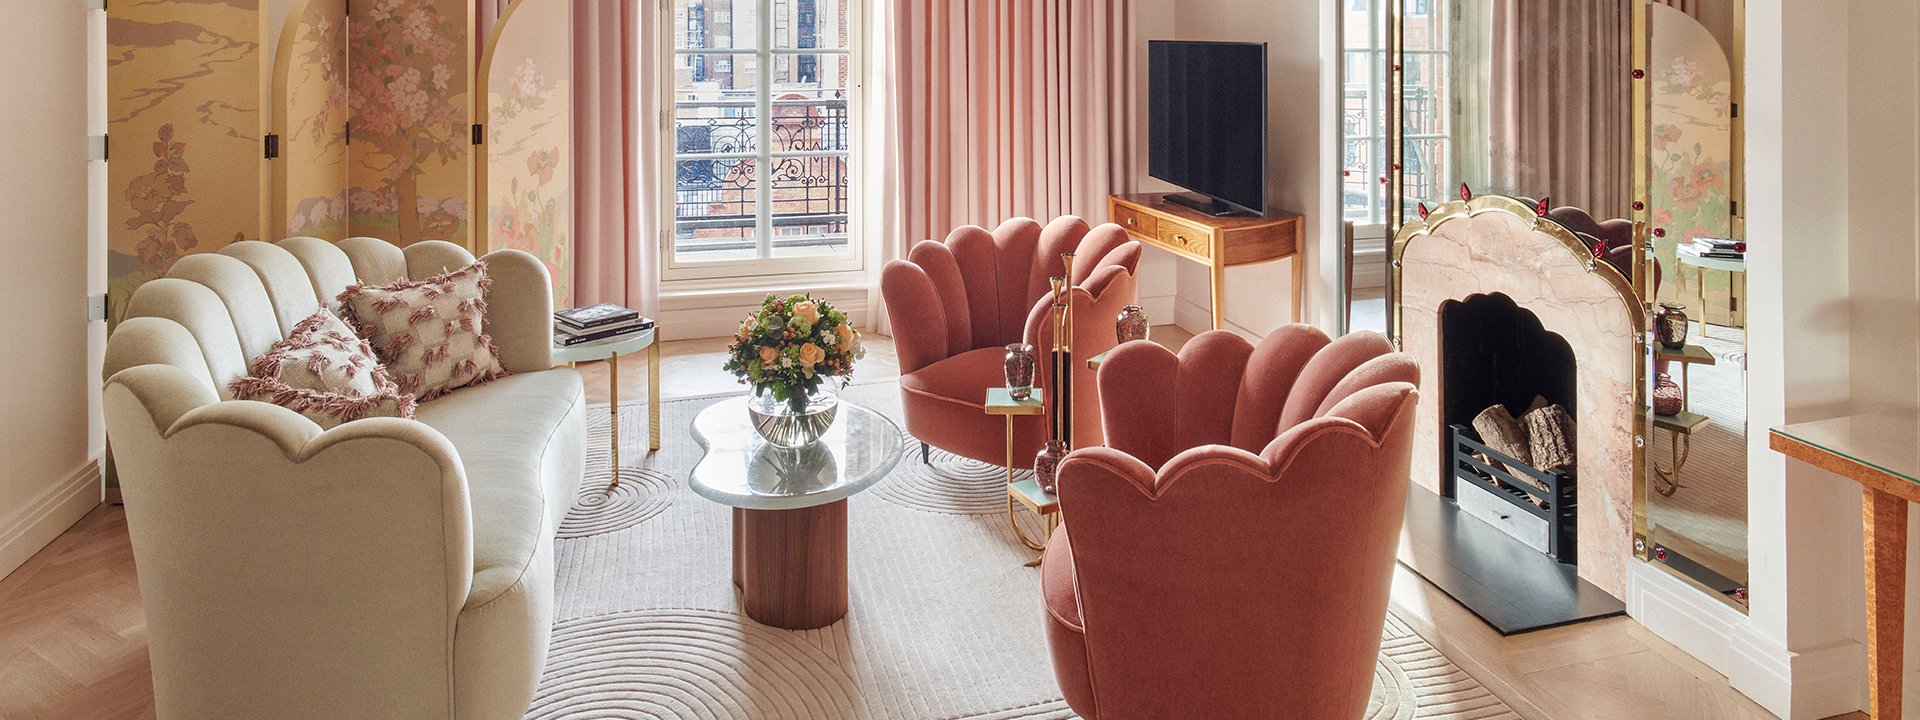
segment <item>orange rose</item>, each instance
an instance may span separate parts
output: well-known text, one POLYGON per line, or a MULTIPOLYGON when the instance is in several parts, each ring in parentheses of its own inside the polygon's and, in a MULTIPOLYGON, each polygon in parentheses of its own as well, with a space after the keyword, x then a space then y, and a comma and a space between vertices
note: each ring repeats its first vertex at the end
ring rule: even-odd
POLYGON ((854 339, 854 335, 852 329, 844 323, 834 328, 840 347, 851 347, 854 339))
POLYGON ((761 346, 759 352, 763 369, 769 369, 773 368, 779 354, 775 348, 766 346, 761 346))
POLYGON ((816 302, 809 300, 804 300, 793 305, 793 314, 811 324, 818 322, 820 317, 816 302))
POLYGON ((824 359, 825 353, 823 349, 813 343, 806 343, 799 348, 798 355, 798 359, 803 366, 810 368, 824 359))

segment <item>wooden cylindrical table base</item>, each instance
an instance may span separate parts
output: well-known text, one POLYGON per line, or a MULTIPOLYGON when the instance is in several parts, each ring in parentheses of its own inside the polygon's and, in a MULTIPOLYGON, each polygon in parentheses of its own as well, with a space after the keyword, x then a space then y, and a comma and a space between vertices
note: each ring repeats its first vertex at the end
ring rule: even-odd
POLYGON ((847 503, 845 499, 817 506, 783 510, 733 509, 733 581, 742 591, 742 607, 749 617, 765 625, 794 630, 821 628, 844 618, 848 609, 847 540, 847 503))

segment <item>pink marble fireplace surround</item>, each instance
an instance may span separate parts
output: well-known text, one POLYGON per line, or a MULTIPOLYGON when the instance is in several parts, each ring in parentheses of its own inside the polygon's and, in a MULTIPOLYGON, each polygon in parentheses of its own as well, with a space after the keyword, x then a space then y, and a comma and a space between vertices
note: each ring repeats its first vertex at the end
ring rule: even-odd
POLYGON ((1503 293, 1572 345, 1576 362, 1578 574, 1606 592, 1623 598, 1627 563, 1634 561, 1636 477, 1644 462, 1643 449, 1635 443, 1636 427, 1644 421, 1640 340, 1644 338, 1644 316, 1631 285, 1612 265, 1595 261, 1576 236, 1516 199, 1485 195, 1468 201, 1447 203, 1424 220, 1408 221, 1395 238, 1397 302, 1393 329, 1403 348, 1420 362, 1423 393, 1432 398, 1418 404, 1412 480, 1438 493, 1444 472, 1439 452, 1445 437, 1439 314, 1442 304, 1484 294, 1503 293))

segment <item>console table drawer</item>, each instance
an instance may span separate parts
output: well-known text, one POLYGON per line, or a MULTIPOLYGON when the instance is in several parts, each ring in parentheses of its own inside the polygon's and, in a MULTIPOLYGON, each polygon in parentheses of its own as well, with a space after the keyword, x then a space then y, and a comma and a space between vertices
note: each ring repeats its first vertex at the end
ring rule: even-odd
POLYGON ((1112 217, 1111 221, 1119 225, 1129 233, 1145 238, 1158 238, 1157 220, 1154 216, 1129 207, 1117 205, 1112 208, 1112 217))
POLYGON ((1158 222, 1158 238, 1165 244, 1171 247, 1178 248, 1205 258, 1211 258, 1211 232, 1199 228, 1160 218, 1158 222))

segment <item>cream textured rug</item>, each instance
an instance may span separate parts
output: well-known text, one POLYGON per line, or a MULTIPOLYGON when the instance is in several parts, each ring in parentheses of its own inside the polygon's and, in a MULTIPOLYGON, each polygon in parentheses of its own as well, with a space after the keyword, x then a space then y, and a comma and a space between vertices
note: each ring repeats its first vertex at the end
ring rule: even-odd
MULTIPOLYGON (((889 477, 849 501, 850 609, 847 619, 816 631, 788 631, 761 626, 740 613, 730 578, 730 511, 689 491, 684 478, 701 453, 686 430, 695 414, 719 397, 664 403, 661 451, 641 456, 647 433, 644 405, 622 406, 624 483, 609 495, 607 416, 590 412, 589 470, 581 496, 559 535, 556 622, 546 671, 528 718, 955 719, 1073 719, 1054 681, 1045 639, 1038 570, 1021 566, 1034 555, 1015 538, 1006 515, 1003 470, 936 452, 931 466, 920 464, 917 442, 908 437, 908 453, 889 477)), ((1417 634, 1409 622, 1395 615, 1386 623, 1370 719, 1519 717, 1417 634)), ((849 387, 842 397, 874 408, 899 422, 898 385, 887 383, 849 387)))

